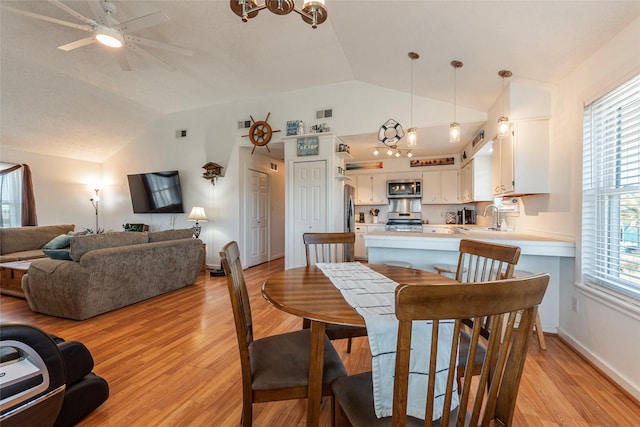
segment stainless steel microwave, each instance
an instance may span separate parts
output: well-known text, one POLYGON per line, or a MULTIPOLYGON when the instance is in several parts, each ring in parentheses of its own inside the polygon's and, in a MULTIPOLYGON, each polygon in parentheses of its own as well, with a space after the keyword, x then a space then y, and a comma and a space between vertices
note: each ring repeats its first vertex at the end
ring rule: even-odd
POLYGON ((422 180, 388 180, 387 183, 387 198, 422 198, 422 180))

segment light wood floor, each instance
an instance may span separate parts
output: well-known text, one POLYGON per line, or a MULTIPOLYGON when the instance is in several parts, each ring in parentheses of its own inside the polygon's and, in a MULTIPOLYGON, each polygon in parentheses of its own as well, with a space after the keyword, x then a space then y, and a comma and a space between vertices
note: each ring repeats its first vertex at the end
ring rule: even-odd
MULTIPOLYGON (((95 372, 108 380, 110 388, 110 399, 82 422, 80 426, 239 426, 241 407, 240 367, 237 358, 237 343, 225 280, 202 275, 195 285, 122 309, 80 322, 32 313, 24 300, 8 296, 0 296, 0 321, 29 323, 69 340, 81 340, 91 351, 95 360, 95 372)), ((540 351, 533 339, 518 398, 514 426, 640 426, 640 408, 555 336, 546 336, 547 351, 540 351)), ((269 306, 260 294, 261 284, 269 273, 283 268, 283 259, 245 270, 250 290, 256 338, 300 328, 301 320, 269 306)), ((254 408, 254 426, 305 426, 306 400, 258 404, 254 408)), ((351 355, 346 353, 346 341, 334 342, 350 374, 370 370, 370 355, 366 338, 355 339, 351 355)), ((330 404, 326 399, 323 404, 321 425, 330 426, 330 404)))

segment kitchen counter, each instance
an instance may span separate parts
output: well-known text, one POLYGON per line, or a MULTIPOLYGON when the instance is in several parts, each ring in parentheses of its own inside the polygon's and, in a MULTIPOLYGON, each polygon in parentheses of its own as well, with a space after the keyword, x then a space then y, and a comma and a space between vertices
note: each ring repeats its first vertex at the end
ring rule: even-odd
POLYGON ((574 279, 575 242, 569 240, 519 232, 508 232, 492 231, 480 226, 426 225, 423 233, 403 232, 368 232, 364 237, 369 263, 403 262, 412 264, 413 268, 434 271, 434 265, 445 264, 457 264, 460 239, 472 239, 519 246, 522 254, 515 270, 531 272, 547 272, 550 276, 550 282, 542 304, 539 309, 544 331, 556 333, 559 323, 559 294, 560 286, 572 286, 574 279), (432 232, 433 228, 443 232, 432 232))

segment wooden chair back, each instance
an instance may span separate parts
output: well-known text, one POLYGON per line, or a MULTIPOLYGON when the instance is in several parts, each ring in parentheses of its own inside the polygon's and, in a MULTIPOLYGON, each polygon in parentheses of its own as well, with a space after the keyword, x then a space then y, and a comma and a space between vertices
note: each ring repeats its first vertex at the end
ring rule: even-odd
POLYGON ((458 265, 456 275, 456 280, 463 283, 494 281, 513 277, 514 270, 520 256, 520 247, 465 239, 460 240, 458 265))
POLYGON ((231 241, 222 248, 220 255, 222 266, 225 273, 231 302, 239 348, 243 382, 248 381, 248 390, 251 390, 251 371, 249 355, 249 346, 253 339, 253 328, 251 310, 248 292, 242 266, 240 259, 240 254, 237 242, 231 241))
MULTIPOLYGON (((422 343, 419 337, 412 343, 412 322, 427 320, 433 321, 431 342, 421 344, 430 346, 431 355, 436 355, 439 347, 438 333, 440 321, 454 319, 453 337, 458 337, 463 318, 492 318, 499 326, 505 320, 507 324, 505 340, 501 340, 499 334, 492 334, 487 344, 487 355, 495 353, 497 357, 486 357, 478 382, 472 393, 472 381, 465 381, 460 398, 460 406, 452 411, 451 405, 454 389, 458 339, 453 339, 451 344, 443 416, 439 425, 445 426, 450 425, 450 417, 457 417, 457 425, 510 425, 513 417, 517 395, 537 307, 541 302, 549 281, 549 274, 539 274, 527 277, 479 283, 448 285, 400 285, 396 290, 396 315, 399 321, 393 402, 393 426, 406 426, 407 401, 410 349, 422 343), (514 331, 513 327, 518 311, 522 312, 518 331, 514 331)), ((426 409, 425 426, 432 426, 434 390, 436 375, 436 356, 430 359, 426 409)), ((467 366, 471 366, 480 335, 479 321, 471 332, 472 343, 467 366)))
POLYGON ((304 233, 303 237, 305 248, 307 267, 319 263, 352 262, 354 259, 355 233, 349 232, 336 232, 334 233, 304 233))

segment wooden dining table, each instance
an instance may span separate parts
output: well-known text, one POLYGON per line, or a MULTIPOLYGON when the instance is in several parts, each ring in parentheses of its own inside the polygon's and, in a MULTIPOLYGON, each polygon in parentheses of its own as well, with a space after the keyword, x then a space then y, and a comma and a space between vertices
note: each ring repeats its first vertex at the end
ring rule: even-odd
MULTIPOLYGON (((324 337, 327 323, 355 326, 365 326, 364 320, 345 300, 340 292, 317 266, 306 266, 287 270, 270 275, 262 287, 262 296, 276 308, 299 317, 311 319, 311 341, 308 392, 307 423, 309 427, 319 425, 322 387, 322 376, 324 360, 324 337)), ((453 279, 431 272, 396 266, 368 264, 368 268, 378 272, 399 284, 438 284, 457 283, 453 279)))

